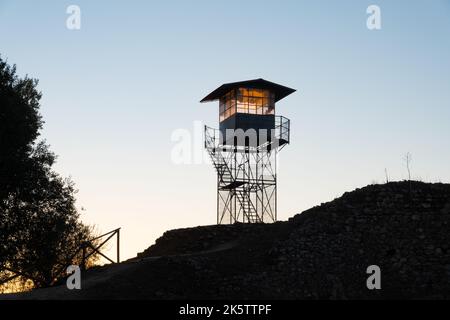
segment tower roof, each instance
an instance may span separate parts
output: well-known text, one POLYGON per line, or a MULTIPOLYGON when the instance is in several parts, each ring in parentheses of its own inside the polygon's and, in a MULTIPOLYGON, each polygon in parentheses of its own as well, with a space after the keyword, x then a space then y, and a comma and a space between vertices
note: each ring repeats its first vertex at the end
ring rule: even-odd
POLYGON ((243 88, 260 89, 269 90, 275 94, 275 102, 276 102, 295 92, 296 90, 260 78, 258 79, 250 80, 225 84, 224 84, 212 92, 199 102, 209 102, 217 100, 222 97, 230 91, 234 89, 243 88))

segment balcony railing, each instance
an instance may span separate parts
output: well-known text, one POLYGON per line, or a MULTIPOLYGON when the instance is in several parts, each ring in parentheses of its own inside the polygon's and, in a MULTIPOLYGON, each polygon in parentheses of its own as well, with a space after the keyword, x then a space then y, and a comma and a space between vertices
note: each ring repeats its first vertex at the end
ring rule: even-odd
MULTIPOLYGON (((273 146, 271 149, 283 146, 290 143, 290 121, 288 118, 281 116, 275 116, 275 124, 272 135, 270 140, 263 144, 258 145, 257 149, 260 150, 269 146, 273 146)), ((221 149, 225 151, 235 148, 235 146, 223 144, 224 139, 220 130, 206 126, 205 127, 205 148, 213 152, 217 149, 221 149)))
POLYGON ((279 140, 284 144, 289 144, 290 140, 290 121, 288 118, 281 116, 276 116, 275 119, 275 138, 279 140))

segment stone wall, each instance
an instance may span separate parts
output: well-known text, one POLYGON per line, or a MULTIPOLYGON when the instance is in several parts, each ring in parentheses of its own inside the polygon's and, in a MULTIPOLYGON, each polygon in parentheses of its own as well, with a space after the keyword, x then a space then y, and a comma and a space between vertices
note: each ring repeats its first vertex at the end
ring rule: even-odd
MULTIPOLYGON (((186 297, 193 296, 204 298, 332 299, 450 298, 450 184, 429 184, 418 182, 397 182, 383 185, 372 185, 345 194, 340 198, 313 208, 295 216, 287 222, 268 225, 242 225, 201 227, 190 229, 174 230, 167 233, 140 257, 172 254, 170 261, 179 267, 186 266, 186 270, 194 268, 192 274, 186 271, 185 276, 198 286, 195 292, 186 291, 186 297), (368 290, 366 283, 368 277, 367 268, 375 264, 381 268, 381 290, 368 290), (213 255, 194 254, 231 241, 236 241, 236 247, 213 255), (176 256, 193 252, 192 256, 176 256)), ((175 297, 172 293, 159 290, 161 297, 175 297)))

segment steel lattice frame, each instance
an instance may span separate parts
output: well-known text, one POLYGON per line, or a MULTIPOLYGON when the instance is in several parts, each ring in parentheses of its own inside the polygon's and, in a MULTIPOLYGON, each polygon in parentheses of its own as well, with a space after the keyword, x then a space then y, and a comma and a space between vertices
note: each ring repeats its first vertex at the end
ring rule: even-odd
POLYGON ((276 196, 277 187, 276 160, 276 151, 270 152, 228 152, 226 156, 228 167, 231 168, 232 176, 228 176, 226 170, 222 174, 218 172, 218 191, 217 196, 218 203, 217 224, 231 224, 236 222, 249 223, 262 223, 275 222, 277 219, 276 196), (236 180, 236 187, 229 187, 236 180))
MULTIPOLYGON (((205 126, 205 146, 210 155, 217 172, 217 224, 250 223, 271 223, 277 221, 277 155, 284 145, 251 147, 237 147, 218 144, 220 133, 216 130, 205 126)), ((287 123, 287 130, 289 130, 289 123, 287 123)))

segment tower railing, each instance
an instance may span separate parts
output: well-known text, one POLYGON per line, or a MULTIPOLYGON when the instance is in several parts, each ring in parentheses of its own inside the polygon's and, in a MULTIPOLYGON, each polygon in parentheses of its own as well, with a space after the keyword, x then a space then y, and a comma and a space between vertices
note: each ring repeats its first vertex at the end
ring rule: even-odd
POLYGON ((208 150, 213 150, 219 148, 220 136, 220 131, 217 129, 209 127, 205 125, 205 148, 208 150))
MULTIPOLYGON (((289 144, 290 140, 290 120, 283 116, 275 116, 274 137, 264 144, 258 146, 257 149, 261 150, 269 145, 273 145, 276 147, 281 147, 286 144, 289 144)), ((216 152, 218 148, 225 152, 229 151, 236 150, 236 146, 226 145, 223 144, 223 139, 221 131, 217 129, 205 126, 205 148, 209 151, 216 152)))
POLYGON ((290 120, 287 118, 283 116, 276 116, 275 119, 275 139, 279 140, 280 141, 280 145, 285 144, 289 144, 290 140, 290 120))

